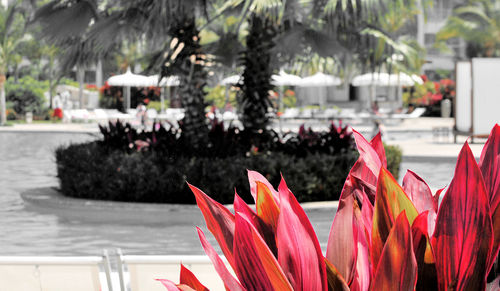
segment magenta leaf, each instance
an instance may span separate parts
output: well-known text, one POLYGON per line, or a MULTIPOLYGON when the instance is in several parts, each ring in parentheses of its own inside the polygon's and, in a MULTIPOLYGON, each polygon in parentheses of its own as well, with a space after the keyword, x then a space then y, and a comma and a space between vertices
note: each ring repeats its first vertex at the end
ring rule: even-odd
POLYGON ((426 182, 414 172, 409 169, 403 179, 402 185, 405 192, 413 203, 419 213, 429 210, 437 212, 438 208, 438 205, 432 196, 432 192, 426 182))
POLYGON ((479 168, 469 147, 466 142, 459 155, 454 176, 440 206, 436 222, 435 231, 431 240, 433 250, 435 258, 439 287, 440 291, 451 290, 484 290, 486 287, 487 265, 493 242, 493 232, 489 209, 488 199, 483 179, 479 168))
POLYGON ((278 252, 278 260, 289 280, 294 290, 322 290, 326 291, 328 287, 327 280, 325 262, 320 247, 319 242, 309 221, 304 211, 291 192, 283 182, 279 187, 280 197, 280 213, 277 230, 276 237, 278 252))

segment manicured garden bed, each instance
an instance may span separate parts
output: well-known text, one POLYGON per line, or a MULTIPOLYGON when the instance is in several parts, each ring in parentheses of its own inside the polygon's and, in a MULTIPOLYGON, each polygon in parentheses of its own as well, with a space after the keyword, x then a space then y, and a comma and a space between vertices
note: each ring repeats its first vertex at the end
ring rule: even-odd
MULTIPOLYGON (((56 152, 57 170, 62 193, 67 196, 91 199, 145 202, 192 204, 195 200, 186 182, 204 189, 212 197, 222 203, 232 203, 235 189, 241 197, 247 201, 251 200, 248 181, 246 177, 246 169, 259 171, 274 185, 278 185, 282 174, 286 179, 300 202, 334 200, 338 199, 348 172, 359 156, 354 150, 352 144, 337 153, 320 150, 311 151, 303 149, 314 147, 314 141, 302 146, 282 146, 273 150, 250 150, 244 154, 236 155, 222 155, 220 149, 217 155, 183 155, 178 152, 179 148, 167 150, 149 145, 149 150, 124 150, 116 134, 112 143, 108 134, 107 141, 99 141, 59 148, 56 152)), ((391 148, 388 152, 389 169, 397 176, 399 170, 399 164, 401 160, 401 151, 391 148)), ((146 137, 134 136, 135 140, 150 140, 146 137)), ((160 140, 160 133, 153 139, 160 140)))

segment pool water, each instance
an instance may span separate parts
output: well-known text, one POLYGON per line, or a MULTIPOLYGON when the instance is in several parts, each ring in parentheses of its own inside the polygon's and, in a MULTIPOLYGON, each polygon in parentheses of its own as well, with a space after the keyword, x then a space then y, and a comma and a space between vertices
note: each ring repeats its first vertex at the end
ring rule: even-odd
MULTIPOLYGON (((194 225, 169 225, 167 220, 165 224, 145 225, 130 225, 122 223, 94 223, 82 221, 75 221, 49 214, 44 214, 26 208, 19 194, 29 188, 58 186, 54 153, 57 146, 88 141, 95 139, 94 135, 75 133, 0 133, 0 200, 0 255, 101 255, 103 249, 113 250, 121 247, 125 254, 168 255, 189 254, 194 255, 203 254, 194 225)), ((312 215, 311 219, 324 249, 334 214, 331 210, 318 210, 312 215)), ((217 244, 205 228, 204 229, 210 242, 217 244)))
MULTIPOLYGON (((58 185, 55 162, 54 151, 58 146, 93 140, 95 135, 79 133, 10 133, 2 132, 0 136, 0 247, 0 255, 100 255, 103 249, 111 249, 122 248, 125 254, 177 255, 182 254, 203 254, 194 225, 169 225, 167 220, 165 224, 145 225, 131 225, 124 223, 95 223, 71 220, 51 214, 45 214, 26 209, 20 194, 27 189, 41 187, 53 187, 58 185)), ((430 182, 431 188, 445 187, 453 173, 454 163, 407 162, 403 161, 401 178, 408 167, 430 182)), ((331 209, 320 209, 308 215, 325 252, 326 244, 334 213, 331 209)), ((202 227, 212 243, 216 244, 210 234, 202 227)))

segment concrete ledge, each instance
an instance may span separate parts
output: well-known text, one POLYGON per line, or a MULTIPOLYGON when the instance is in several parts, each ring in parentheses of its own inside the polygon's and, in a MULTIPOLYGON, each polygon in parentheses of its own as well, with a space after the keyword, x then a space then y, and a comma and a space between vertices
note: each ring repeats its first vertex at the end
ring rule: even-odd
POLYGON ((196 205, 166 204, 140 203, 94 200, 73 198, 62 195, 56 188, 34 188, 20 194, 28 210, 55 215, 61 218, 78 220, 87 222, 102 223, 118 223, 122 224, 143 225, 159 224, 164 225, 199 225, 203 223, 203 219, 200 211, 196 205))
MULTIPOLYGON (((28 210, 34 211, 46 214, 52 214, 64 219, 69 219, 95 223, 113 223, 137 225, 204 225, 204 221, 201 213, 197 205, 173 204, 136 203, 112 201, 94 200, 73 198, 62 195, 56 188, 47 187, 30 189, 22 193, 21 196, 28 210)), ((338 201, 321 201, 319 202, 309 202, 301 204, 308 215, 316 213, 320 213, 324 210, 331 211, 336 211, 338 207, 338 201)), ((229 210, 233 211, 232 205, 225 205, 229 210)))

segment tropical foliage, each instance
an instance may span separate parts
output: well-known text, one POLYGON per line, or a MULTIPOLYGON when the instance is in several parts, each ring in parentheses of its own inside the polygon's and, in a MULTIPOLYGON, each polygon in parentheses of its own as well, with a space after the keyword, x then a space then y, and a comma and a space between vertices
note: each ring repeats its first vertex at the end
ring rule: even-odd
MULTIPOLYGON (((484 147, 478 164, 466 142, 459 154, 453 179, 448 187, 433 193, 422 179, 412 171, 407 171, 401 187, 386 169, 386 158, 379 134, 370 142, 357 132, 353 132, 361 156, 351 170, 342 190, 338 210, 333 222, 324 256, 314 231, 305 213, 282 178, 277 191, 260 173, 248 171, 251 193, 255 202, 255 210, 251 208, 235 193, 234 214, 194 186, 190 185, 209 229, 215 237, 236 278, 232 274, 198 227, 198 234, 203 247, 228 290, 480 290, 486 290, 488 275, 497 257, 500 244, 500 184, 500 126, 496 125, 484 147)), ((192 274, 182 267, 180 285, 167 280, 159 280, 169 290, 207 290, 192 274)), ((498 290, 497 279, 490 287, 498 290)))
POLYGON ((466 53, 468 57, 500 57, 500 1, 496 0, 489 1, 479 0, 469 0, 458 6, 453 10, 453 15, 448 18, 445 25, 435 37, 440 46, 445 46, 444 41, 454 38, 462 38, 466 43, 466 53))

